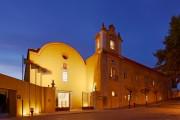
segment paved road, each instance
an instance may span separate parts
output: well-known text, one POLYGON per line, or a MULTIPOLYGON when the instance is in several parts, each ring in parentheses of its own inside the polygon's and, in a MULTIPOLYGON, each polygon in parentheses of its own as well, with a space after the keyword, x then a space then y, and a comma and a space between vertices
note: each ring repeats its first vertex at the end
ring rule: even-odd
MULTIPOLYGON (((169 102, 164 104, 152 106, 146 107, 141 107, 129 109, 110 110, 99 111, 95 112, 87 113, 83 113, 65 114, 54 115, 38 116, 34 117, 33 120, 180 120, 180 102, 175 101, 177 102, 172 101, 174 102, 169 102)), ((28 119, 27 117, 26 119, 28 119)))
POLYGON ((62 115, 49 116, 43 117, 37 117, 33 119, 36 120, 180 120, 180 109, 174 109, 170 108, 166 109, 158 108, 136 108, 138 109, 134 109, 114 110, 106 111, 91 113, 74 114, 62 115))

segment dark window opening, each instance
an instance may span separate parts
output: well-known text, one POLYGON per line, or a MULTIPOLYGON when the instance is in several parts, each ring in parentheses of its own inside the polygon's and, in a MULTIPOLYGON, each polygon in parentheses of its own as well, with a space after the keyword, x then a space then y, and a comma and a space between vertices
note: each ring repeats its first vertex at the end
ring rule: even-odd
POLYGON ((177 88, 177 84, 176 80, 172 80, 172 88, 177 88))
POLYGON ((1 94, 0 92, 0 114, 7 113, 8 113, 8 100, 6 94, 1 94))
POLYGON ((123 78, 126 79, 127 79, 128 75, 127 76, 127 72, 124 72, 123 74, 123 78))
POLYGON ((62 54, 63 59, 67 60, 68 58, 68 56, 63 54, 63 56, 62 54))

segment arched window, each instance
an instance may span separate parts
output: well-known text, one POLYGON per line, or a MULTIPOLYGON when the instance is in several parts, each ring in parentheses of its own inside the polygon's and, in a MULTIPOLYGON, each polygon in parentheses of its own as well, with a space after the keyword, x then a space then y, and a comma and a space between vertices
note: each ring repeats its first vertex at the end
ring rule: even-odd
POLYGON ((111 67, 110 70, 110 78, 114 80, 118 80, 118 75, 116 69, 117 68, 111 67))
POLYGON ((110 40, 110 49, 114 50, 115 48, 115 44, 113 40, 110 40))
POLYGON ((97 39, 97 49, 100 49, 100 41, 101 40, 97 39))

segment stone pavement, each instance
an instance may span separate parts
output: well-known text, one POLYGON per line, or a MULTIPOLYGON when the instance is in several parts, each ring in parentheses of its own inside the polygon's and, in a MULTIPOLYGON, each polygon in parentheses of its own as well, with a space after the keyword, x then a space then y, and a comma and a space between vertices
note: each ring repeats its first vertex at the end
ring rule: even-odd
MULTIPOLYGON (((158 104, 150 105, 147 107, 143 106, 129 109, 127 108, 112 110, 100 110, 102 111, 96 110, 83 111, 81 110, 73 110, 69 112, 60 112, 39 114, 38 116, 34 116, 33 118, 25 117, 22 119, 27 120, 180 120, 180 100, 172 100, 170 101, 158 104)), ((21 118, 12 118, 9 120, 17 120, 17 119, 21 120, 21 118)))

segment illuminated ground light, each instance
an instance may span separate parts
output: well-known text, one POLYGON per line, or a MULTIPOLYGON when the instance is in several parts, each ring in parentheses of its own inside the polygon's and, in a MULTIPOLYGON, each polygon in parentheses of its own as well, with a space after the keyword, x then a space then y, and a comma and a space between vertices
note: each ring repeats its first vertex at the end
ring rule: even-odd
POLYGON ((88 103, 83 103, 83 107, 88 107, 88 103))
POLYGON ((36 109, 35 112, 35 114, 39 114, 39 109, 36 109))
POLYGON ((27 116, 28 114, 26 110, 23 110, 23 116, 27 116))

